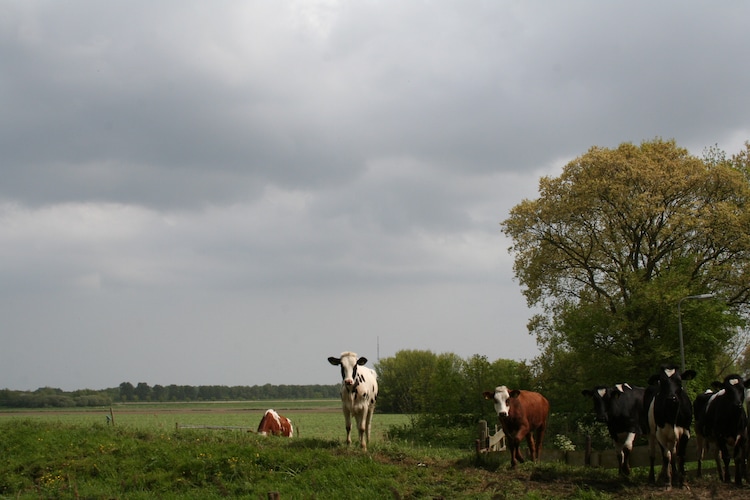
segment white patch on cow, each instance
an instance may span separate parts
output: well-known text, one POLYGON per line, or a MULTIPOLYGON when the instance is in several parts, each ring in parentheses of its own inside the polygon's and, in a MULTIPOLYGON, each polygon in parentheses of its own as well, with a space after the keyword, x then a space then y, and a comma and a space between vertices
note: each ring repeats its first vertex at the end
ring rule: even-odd
POLYGON ((731 379, 729 379, 728 382, 731 385, 735 385, 741 382, 739 379, 733 378, 731 379))
POLYGON ((600 397, 604 397, 606 393, 606 389, 602 388, 603 389, 598 389, 598 391, 597 391, 600 397))
POLYGON ((507 416, 509 411, 507 401, 510 397, 509 391, 506 386, 499 386, 495 388, 494 401, 494 405, 497 415, 500 416, 500 415, 507 416))
POLYGON ((279 415, 276 411, 272 409, 268 409, 265 414, 269 414, 272 416, 276 423, 279 428, 281 427, 281 423, 279 415))
POLYGON ((704 412, 707 412, 709 407, 714 400, 715 399, 719 396, 725 394, 725 389, 721 389, 715 393, 711 396, 706 404, 706 406, 704 412))
POLYGON ((676 369, 668 368, 666 369, 664 369, 665 374, 670 378, 676 373, 676 369))

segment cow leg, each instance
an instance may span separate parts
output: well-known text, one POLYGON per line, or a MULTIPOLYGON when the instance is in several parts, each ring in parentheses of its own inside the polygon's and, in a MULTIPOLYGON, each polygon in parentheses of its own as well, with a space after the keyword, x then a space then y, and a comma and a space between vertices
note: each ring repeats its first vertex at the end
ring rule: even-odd
POLYGON ((677 459, 678 483, 680 487, 684 486, 686 476, 685 467, 685 459, 688 441, 689 441, 689 434, 686 433, 681 435, 677 443, 677 459))
POLYGON ((536 430, 536 436, 535 438, 536 442, 535 459, 539 462, 541 462, 541 455, 544 435, 546 430, 544 426, 541 427, 536 430))
POLYGON ((742 479, 744 475, 745 459, 744 448, 744 444, 741 439, 735 441, 734 449, 734 453, 735 475, 735 485, 739 487, 742 486, 742 479))
POLYGON ((367 444, 365 439, 366 433, 365 422, 366 424, 366 416, 360 412, 356 412, 355 415, 358 431, 360 446, 363 450, 367 450, 367 444))
POLYGON ((629 458, 632 451, 633 445, 636 435, 637 434, 630 432, 627 436, 624 443, 619 456, 618 457, 619 465, 619 469, 620 473, 627 476, 630 475, 631 471, 629 463, 629 458))
POLYGON ((346 444, 349 445, 351 444, 351 414, 349 410, 345 407, 344 408, 343 413, 344 413, 346 433, 346 444))
POLYGON ((371 429, 371 423, 375 408, 374 405, 369 405, 366 420, 366 436, 368 444, 369 444, 371 429))
POLYGON ((515 468, 519 462, 523 464, 524 460, 520 452, 520 443, 516 438, 511 438, 507 440, 511 459, 511 468, 515 468))
POLYGON ((650 466, 648 480, 649 484, 655 484, 656 480, 655 475, 656 447, 656 440, 654 436, 650 434, 648 439, 649 447, 649 458, 650 466))
POLYGON ((696 438, 697 442, 696 456, 697 462, 697 469, 696 473, 697 477, 702 477, 702 462, 704 455, 705 450, 706 442, 701 434, 697 434, 696 438))
POLYGON ((666 489, 671 490, 672 488, 672 469, 673 465, 672 456, 672 452, 668 450, 662 446, 661 451, 661 472, 659 475, 659 479, 664 485, 666 489))
POLYGON ((717 439, 716 448, 716 469, 719 474, 719 481, 729 482, 729 450, 727 447, 727 443, 722 439, 717 439))
POLYGON ((527 445, 529 449, 530 459, 532 462, 537 460, 536 453, 536 443, 532 432, 529 432, 526 437, 526 439, 527 445))

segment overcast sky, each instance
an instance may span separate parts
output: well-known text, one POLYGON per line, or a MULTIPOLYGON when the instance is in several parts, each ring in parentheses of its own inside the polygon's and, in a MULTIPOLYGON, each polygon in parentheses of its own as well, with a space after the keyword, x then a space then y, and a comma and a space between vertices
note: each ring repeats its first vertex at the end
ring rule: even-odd
POLYGON ((536 197, 539 177, 559 174, 563 165, 593 147, 671 137, 697 155, 714 144, 732 154, 750 137, 750 76, 747 2, 338 1, 0 1, 0 388, 27 390, 48 386, 69 389, 116 387, 122 382, 196 385, 335 384, 341 376, 325 359, 350 349, 374 362, 406 348, 530 361, 539 351, 525 327, 531 313, 512 274, 512 257, 499 224, 520 200, 536 197))

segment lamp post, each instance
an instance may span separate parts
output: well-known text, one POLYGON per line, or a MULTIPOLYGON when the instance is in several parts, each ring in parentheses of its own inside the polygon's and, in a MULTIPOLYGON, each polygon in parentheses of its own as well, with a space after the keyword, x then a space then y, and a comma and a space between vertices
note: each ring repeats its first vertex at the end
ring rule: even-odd
POLYGON ((678 328, 680 348, 681 364, 681 372, 685 372, 686 367, 685 364, 685 355, 683 335, 681 315, 681 303, 685 300, 690 299, 703 300, 713 298, 715 295, 712 293, 707 293, 705 294, 693 295, 684 297, 678 301, 678 328))

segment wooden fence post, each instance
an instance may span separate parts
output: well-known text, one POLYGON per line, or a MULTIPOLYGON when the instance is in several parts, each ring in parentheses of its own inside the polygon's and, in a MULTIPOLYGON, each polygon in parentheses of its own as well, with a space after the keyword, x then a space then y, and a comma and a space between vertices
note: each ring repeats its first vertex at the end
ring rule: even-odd
POLYGON ((488 428, 488 424, 486 420, 480 420, 478 423, 478 428, 480 444, 480 449, 486 449, 488 445, 489 432, 488 428))

